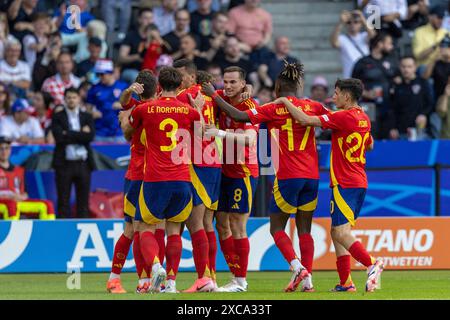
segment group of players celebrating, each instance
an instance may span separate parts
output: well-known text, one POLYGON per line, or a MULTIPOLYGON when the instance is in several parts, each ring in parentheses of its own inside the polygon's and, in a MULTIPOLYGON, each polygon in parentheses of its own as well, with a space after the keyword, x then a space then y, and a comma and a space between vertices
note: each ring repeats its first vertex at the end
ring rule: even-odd
POLYGON ((304 73, 302 64, 286 64, 275 84, 276 101, 260 106, 250 95, 245 81, 246 73, 238 66, 224 69, 224 90, 216 90, 211 84, 211 75, 197 70, 193 62, 184 59, 175 62, 173 67, 162 67, 157 80, 150 71, 142 70, 132 85, 123 92, 120 101, 124 109, 118 116, 126 139, 131 140, 131 160, 126 176, 124 201, 125 223, 124 233, 115 245, 112 270, 106 287, 110 293, 125 293, 119 277, 131 245, 139 279, 136 293, 154 292, 177 293, 176 279, 182 251, 181 233, 185 225, 191 235, 193 256, 197 275, 194 285, 182 292, 245 292, 248 286, 246 278, 250 246, 246 230, 247 221, 251 211, 259 173, 256 150, 259 124, 264 122, 272 135, 272 148, 278 148, 278 162, 275 166, 275 178, 270 206, 270 231, 276 245, 290 266, 292 276, 284 291, 315 291, 312 281, 314 242, 310 234, 313 215, 316 208, 319 182, 319 171, 314 126, 332 130, 332 151, 330 167, 330 177, 332 192, 330 211, 332 220, 331 235, 336 251, 337 260, 336 264, 340 282, 331 290, 339 292, 357 291, 351 277, 351 256, 367 268, 368 275, 365 290, 371 292, 379 287, 383 261, 372 258, 351 232, 363 203, 367 187, 365 151, 373 149, 373 140, 370 134, 370 120, 358 104, 363 88, 361 81, 354 79, 338 80, 335 85, 334 101, 339 111, 332 112, 317 102, 297 97, 303 86, 304 73), (218 288, 216 280, 216 260, 217 246, 215 227, 218 233, 221 250, 232 274, 230 282, 218 288), (296 256, 291 240, 284 230, 291 214, 295 214, 301 257, 296 256))

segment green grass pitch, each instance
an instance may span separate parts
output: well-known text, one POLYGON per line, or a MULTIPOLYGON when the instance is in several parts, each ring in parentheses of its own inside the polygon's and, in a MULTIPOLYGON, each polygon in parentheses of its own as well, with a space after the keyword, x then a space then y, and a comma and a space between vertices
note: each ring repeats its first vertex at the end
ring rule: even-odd
MULTIPOLYGON (((250 272, 248 276, 249 288, 248 292, 240 293, 154 294, 137 295, 134 291, 137 282, 135 273, 122 273, 123 284, 128 293, 119 295, 108 294, 105 289, 108 274, 102 273, 89 273, 81 274, 81 290, 70 290, 65 286, 69 274, 0 274, 0 299, 86 299, 90 300, 109 299, 148 299, 155 300, 164 299, 235 300, 268 300, 275 299, 298 300, 333 300, 337 299, 350 300, 364 299, 373 300, 445 299, 450 300, 450 271, 392 271, 386 270, 382 275, 382 289, 370 294, 364 292, 364 287, 366 276, 364 271, 353 271, 352 277, 358 291, 354 293, 334 293, 329 291, 337 282, 337 273, 333 271, 318 271, 314 273, 313 278, 316 292, 312 293, 284 293, 283 288, 288 283, 291 274, 287 272, 250 272)), ((194 273, 181 272, 178 276, 177 285, 178 290, 185 289, 191 285, 195 277, 194 273)), ((229 279, 229 273, 218 273, 218 285, 224 285, 229 279)))

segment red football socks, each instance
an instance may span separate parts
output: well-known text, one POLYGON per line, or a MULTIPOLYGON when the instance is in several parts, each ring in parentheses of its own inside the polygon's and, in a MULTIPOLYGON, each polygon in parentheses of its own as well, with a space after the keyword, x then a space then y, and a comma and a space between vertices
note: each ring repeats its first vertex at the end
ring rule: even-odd
POLYGON ((122 234, 120 238, 118 240, 115 246, 114 250, 114 254, 112 264, 112 273, 116 274, 120 274, 122 269, 124 265, 131 245, 133 240, 128 238, 123 234, 122 234))
POLYGON ((216 261, 217 249, 217 245, 216 236, 214 231, 210 232, 207 232, 207 235, 209 247, 209 266, 211 273, 213 279, 216 272, 216 261))
POLYGON ((288 263, 291 263, 291 261, 297 258, 294 250, 292 244, 291 240, 284 230, 281 230, 276 232, 273 236, 276 245, 282 254, 285 259, 288 263))
POLYGON ((165 252, 165 230, 163 229, 156 229, 155 234, 156 242, 157 240, 159 248, 158 257, 159 259, 161 264, 163 264, 164 260, 165 252))
POLYGON ((172 235, 167 237, 166 255, 166 260, 167 280, 175 280, 180 262, 182 251, 182 241, 180 235, 176 234, 177 235, 172 235))
POLYGON ((248 260, 249 256, 250 246, 248 238, 243 238, 241 239, 234 239, 234 245, 236 254, 238 257, 237 265, 235 275, 236 277, 241 278, 239 277, 245 278, 247 273, 248 264, 248 260))
POLYGON ((232 236, 229 237, 223 240, 219 240, 220 246, 222 251, 224 255, 224 257, 229 267, 232 274, 235 274, 235 265, 236 257, 234 245, 234 241, 232 237, 232 236))
POLYGON ((338 257, 336 262, 337 270, 340 280, 340 285, 345 286, 343 285, 348 285, 351 281, 350 272, 351 274, 350 255, 345 255, 343 256, 338 257))
POLYGON ((139 279, 148 278, 150 277, 150 271, 149 273, 150 268, 146 266, 145 260, 143 256, 141 251, 140 240, 139 232, 135 232, 134 234, 133 243, 133 247, 132 247, 136 269, 139 279))
POLYGON ((314 242, 312 236, 308 233, 304 233, 306 234, 301 234, 299 237, 299 242, 301 257, 301 262, 302 264, 307 270, 311 275, 312 271, 312 268, 314 256, 314 242))
POLYGON ((353 258, 365 266, 368 267, 373 264, 372 259, 372 258, 368 253, 364 247, 359 241, 355 241, 350 247, 348 250, 350 254, 351 254, 353 258))
POLYGON ((153 233, 150 231, 145 231, 141 233, 140 234, 140 242, 141 252, 144 258, 145 262, 147 266, 152 267, 154 263, 159 262, 158 255, 157 257, 159 250, 158 244, 153 233))
POLYGON ((209 245, 207 236, 205 230, 201 229, 191 235, 192 244, 194 261, 199 280, 204 276, 206 270, 206 276, 210 277, 209 268, 208 266, 209 262, 209 245))

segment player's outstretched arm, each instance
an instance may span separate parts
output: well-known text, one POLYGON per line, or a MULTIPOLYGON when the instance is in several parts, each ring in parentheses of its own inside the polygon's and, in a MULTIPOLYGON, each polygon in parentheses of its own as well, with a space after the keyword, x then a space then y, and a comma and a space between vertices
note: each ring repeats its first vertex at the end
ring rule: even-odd
POLYGON ((248 129, 243 132, 245 133, 236 133, 228 131, 223 130, 219 130, 214 124, 209 124, 204 127, 206 128, 205 135, 208 137, 215 137, 224 138, 228 141, 236 142, 238 145, 247 146, 252 146, 256 144, 257 139, 257 135, 256 131, 252 129, 248 129))
POLYGON ((136 82, 132 84, 131 84, 129 88, 125 89, 122 93, 119 99, 119 101, 122 106, 122 107, 127 105, 130 102, 131 98, 133 92, 137 94, 138 95, 142 94, 144 90, 144 88, 142 84, 136 82))
POLYGON ((302 125, 305 126, 310 126, 321 127, 322 125, 318 117, 316 116, 310 116, 306 114, 299 108, 298 108, 293 104, 285 97, 282 97, 275 100, 274 103, 283 103, 286 107, 290 113, 292 117, 302 125))
POLYGON ((130 124, 129 121, 129 116, 132 110, 132 109, 125 111, 121 111, 119 114, 119 120, 120 126, 124 135, 125 139, 128 141, 130 141, 135 130, 130 124))
POLYGON ((227 113, 228 117, 229 116, 236 121, 241 122, 249 122, 250 120, 248 116, 245 112, 239 110, 234 107, 226 102, 223 98, 215 92, 215 88, 209 83, 206 83, 202 84, 202 89, 205 94, 213 98, 215 102, 216 102, 220 109, 227 113))

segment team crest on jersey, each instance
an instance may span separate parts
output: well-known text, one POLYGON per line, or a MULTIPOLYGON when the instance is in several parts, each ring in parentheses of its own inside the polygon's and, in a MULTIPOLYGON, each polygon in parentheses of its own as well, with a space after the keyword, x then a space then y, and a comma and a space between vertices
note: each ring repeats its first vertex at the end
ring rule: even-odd
POLYGON ((416 84, 412 86, 412 92, 416 95, 420 92, 421 88, 420 84, 416 84))
POLYGON ((308 104, 306 104, 303 108, 304 111, 310 112, 312 110, 310 105, 308 104))

